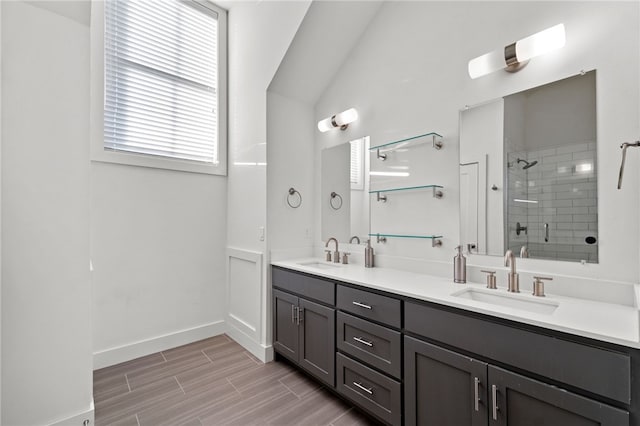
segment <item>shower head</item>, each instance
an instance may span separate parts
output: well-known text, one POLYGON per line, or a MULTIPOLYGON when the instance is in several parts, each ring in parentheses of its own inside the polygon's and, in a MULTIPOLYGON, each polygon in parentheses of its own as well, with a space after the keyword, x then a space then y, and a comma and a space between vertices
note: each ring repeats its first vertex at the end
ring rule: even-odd
POLYGON ((517 161, 518 164, 522 162, 526 164, 523 166, 523 170, 526 170, 534 166, 539 162, 537 161, 528 162, 527 160, 526 160, 518 158, 517 161))

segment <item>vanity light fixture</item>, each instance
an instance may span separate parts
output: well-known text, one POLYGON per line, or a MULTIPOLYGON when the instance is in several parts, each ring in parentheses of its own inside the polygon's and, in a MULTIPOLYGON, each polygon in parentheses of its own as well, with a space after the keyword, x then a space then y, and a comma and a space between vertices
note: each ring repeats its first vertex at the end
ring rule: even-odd
POLYGON ((564 24, 559 24, 520 40, 505 47, 470 60, 468 64, 468 71, 471 78, 474 79, 491 73, 498 70, 503 69, 509 72, 514 72, 518 71, 528 63, 529 59, 563 47, 566 41, 564 24))
POLYGON ((334 115, 318 122, 318 128, 321 132, 325 132, 332 129, 337 127, 341 130, 347 129, 348 125, 358 119, 358 114, 356 108, 350 108, 350 109, 334 115))

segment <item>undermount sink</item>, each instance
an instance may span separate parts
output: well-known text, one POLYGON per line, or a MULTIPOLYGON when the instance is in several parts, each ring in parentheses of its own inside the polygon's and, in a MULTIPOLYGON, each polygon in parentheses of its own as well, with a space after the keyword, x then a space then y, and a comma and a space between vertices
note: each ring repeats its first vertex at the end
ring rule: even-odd
POLYGON ((298 263, 298 265, 310 267, 320 269, 328 270, 332 269, 341 268, 340 264, 335 264, 323 262, 315 261, 309 261, 307 262, 302 262, 298 263))
POLYGON ((452 296, 456 297, 515 309, 519 309, 535 313, 544 314, 551 314, 558 308, 558 303, 546 300, 533 300, 529 298, 524 299, 521 295, 514 294, 496 293, 496 290, 484 290, 473 288, 468 288, 463 290, 452 293, 452 296))

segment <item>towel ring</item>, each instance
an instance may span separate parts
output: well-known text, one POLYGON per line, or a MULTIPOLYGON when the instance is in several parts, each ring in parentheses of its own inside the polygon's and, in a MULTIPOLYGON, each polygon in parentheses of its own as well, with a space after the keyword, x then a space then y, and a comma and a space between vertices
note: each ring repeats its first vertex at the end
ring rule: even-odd
POLYGON ((287 203, 290 207, 295 209, 296 208, 300 207, 302 203, 302 198, 301 194, 297 190, 292 187, 288 189, 287 202, 287 203), (292 202, 292 197, 294 200, 297 193, 297 202, 292 202))
POLYGON ((343 202, 342 198, 339 194, 335 192, 331 192, 330 204, 333 209, 335 210, 339 210, 342 206, 343 202))

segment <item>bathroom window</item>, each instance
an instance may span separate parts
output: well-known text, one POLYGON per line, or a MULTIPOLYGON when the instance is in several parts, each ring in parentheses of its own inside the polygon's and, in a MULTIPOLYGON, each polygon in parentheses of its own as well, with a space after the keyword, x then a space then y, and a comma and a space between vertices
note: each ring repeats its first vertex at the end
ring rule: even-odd
POLYGON ((363 165, 363 157, 364 159, 363 146, 364 138, 350 141, 350 182, 352 190, 364 190, 363 165))
POLYGON ((101 152, 93 159, 145 166, 215 174, 226 174, 226 12, 207 1, 177 0, 155 2, 143 1, 105 0, 104 5, 104 69, 103 140, 101 152))

